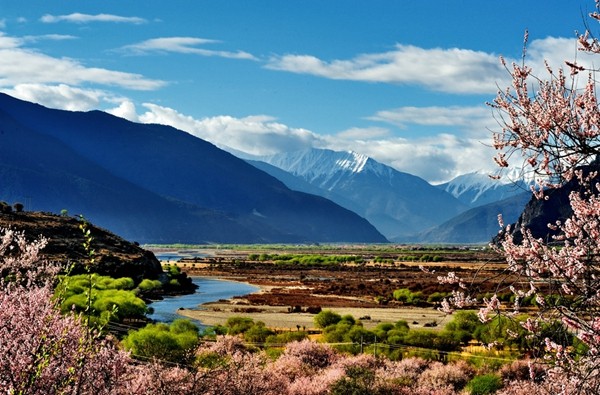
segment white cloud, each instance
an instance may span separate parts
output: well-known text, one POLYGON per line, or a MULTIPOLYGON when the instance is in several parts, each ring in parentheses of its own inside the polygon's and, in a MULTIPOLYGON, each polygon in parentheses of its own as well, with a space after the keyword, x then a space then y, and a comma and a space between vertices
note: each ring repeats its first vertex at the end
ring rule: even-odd
POLYGON ((87 111, 99 108, 102 102, 113 102, 125 100, 117 97, 112 94, 101 90, 75 88, 64 84, 54 85, 32 84, 19 84, 9 89, 4 89, 3 92, 20 99, 41 104, 48 107, 73 111, 87 111))
POLYGON ((143 105, 148 111, 138 116, 139 121, 146 123, 155 123, 169 125, 211 142, 217 146, 228 147, 254 155, 268 155, 276 153, 310 147, 317 145, 321 137, 313 132, 299 128, 292 128, 278 122, 272 117, 260 115, 238 118, 224 115, 204 118, 199 120, 180 113, 173 109, 147 103, 143 105))
MULTIPOLYGON (((394 50, 381 53, 361 54, 349 59, 343 60, 338 59, 329 61, 310 55, 286 55, 272 57, 265 67, 274 70, 313 75, 329 79, 398 84, 407 84, 423 86, 429 90, 455 94, 495 94, 499 88, 510 85, 509 75, 499 61, 499 55, 475 50, 456 48, 434 48, 428 49, 415 46, 398 44, 394 50)), ((577 51, 576 39, 549 38, 534 40, 528 45, 526 62, 539 74, 545 71, 544 59, 555 68, 564 67, 564 61, 576 59, 585 67, 592 67, 592 59, 590 55, 577 51)), ((507 57, 508 64, 521 61, 507 57)))
POLYGON ((238 51, 232 52, 228 51, 210 50, 196 47, 199 45, 221 43, 215 40, 192 37, 164 37, 162 38, 149 39, 139 43, 125 46, 120 49, 126 52, 138 55, 152 53, 165 53, 170 52, 188 54, 192 54, 204 56, 214 56, 237 59, 247 59, 256 60, 255 56, 243 51, 238 51))
POLYGON ((33 35, 21 37, 24 42, 32 43, 44 40, 59 41, 77 39, 77 37, 72 35, 54 34, 48 34, 44 35, 33 35))
POLYGON ((362 54, 348 60, 325 61, 309 55, 286 55, 272 58, 266 68, 304 74, 310 74, 332 79, 401 84, 412 84, 421 85, 436 91, 465 94, 493 93, 496 89, 496 82, 506 77, 496 55, 483 52, 457 48, 445 49, 440 48, 426 49, 410 45, 398 44, 394 50, 388 52, 371 54, 362 54))
POLYGON ((106 112, 122 118, 124 118, 133 122, 140 122, 139 118, 137 114, 135 104, 128 100, 123 100, 118 107, 107 110, 106 112))
MULTIPOLYGON (((568 39, 564 38, 546 37, 548 38, 533 40, 528 46, 526 50, 526 56, 525 60, 527 64, 534 68, 534 72, 539 72, 545 69, 545 61, 553 67, 564 67, 566 60, 572 61, 577 59, 587 66, 592 66, 591 62, 585 61, 590 59, 590 55, 578 50, 578 44, 575 38, 568 39)), ((519 59, 517 62, 520 63, 519 59)))
POLYGON ((416 175, 435 183, 446 181, 458 175, 479 169, 495 171, 492 159, 493 152, 476 138, 462 138, 446 133, 441 133, 431 137, 410 139, 390 136, 387 129, 378 127, 368 128, 353 128, 334 135, 323 136, 305 129, 293 128, 278 122, 273 117, 260 115, 238 118, 226 115, 196 119, 170 108, 147 103, 143 105, 147 111, 138 115, 132 103, 128 102, 108 112, 136 121, 169 125, 203 139, 221 147, 254 155, 266 155, 309 148, 326 148, 334 150, 353 150, 370 156, 401 171, 416 175))
POLYGON ((1 32, 0 33, 0 50, 11 49, 20 47, 22 44, 22 40, 14 37, 7 36, 1 32))
POLYGON ((79 62, 71 59, 51 57, 31 49, 23 47, 25 40, 7 36, 0 32, 0 87, 10 87, 22 84, 65 84, 69 85, 92 84, 110 85, 135 90, 154 90, 167 85, 164 81, 149 79, 139 74, 129 73, 85 66, 79 62))
POLYGON ((389 129, 385 128, 377 127, 368 127, 362 128, 354 127, 341 132, 337 133, 337 136, 344 139, 363 140, 369 140, 384 137, 389 135, 390 133, 389 129))
POLYGON ((40 20, 45 23, 69 22, 81 24, 85 23, 96 22, 131 23, 132 24, 142 24, 147 22, 144 18, 136 17, 126 17, 109 14, 98 14, 94 15, 79 13, 73 13, 66 15, 53 15, 47 14, 41 17, 40 20))
POLYGON ((366 119, 389 123, 403 129, 408 128, 408 125, 434 126, 458 128, 478 135, 485 134, 489 134, 491 130, 498 127, 498 122, 493 118, 493 110, 484 104, 480 106, 457 106, 443 107, 439 106, 421 107, 416 107, 410 106, 387 110, 380 111, 366 119))

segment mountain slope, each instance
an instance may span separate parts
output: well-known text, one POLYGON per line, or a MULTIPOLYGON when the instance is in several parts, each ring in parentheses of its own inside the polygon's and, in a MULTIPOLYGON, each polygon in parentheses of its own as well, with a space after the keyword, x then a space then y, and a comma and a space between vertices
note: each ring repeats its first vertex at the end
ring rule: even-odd
POLYGON ((413 234, 431 227, 463 211, 466 207, 450 194, 431 185, 421 178, 399 171, 375 161, 369 157, 352 152, 338 152, 327 150, 312 149, 263 157, 259 159, 303 179, 314 187, 318 187, 322 195, 368 219, 381 232, 390 240, 401 241, 413 234))
POLYGON ((141 242, 157 242, 190 241, 188 234, 197 230, 191 223, 201 221, 211 225, 211 231, 197 234, 207 240, 213 237, 250 238, 252 232, 246 231, 229 234, 232 221, 221 214, 197 208, 191 209, 180 203, 166 199, 115 176, 80 155, 75 151, 54 138, 35 132, 16 123, 4 111, 0 111, 0 161, 1 199, 11 202, 27 199, 34 209, 56 213, 66 208, 71 214, 83 214, 90 219, 99 219, 103 226, 121 235, 127 235, 129 239, 141 242), (167 227, 171 234, 166 237, 160 227, 167 227))
MULTIPOLYGON (((582 185, 576 177, 573 178, 558 188, 551 188, 545 191, 543 199, 539 199, 530 194, 530 198, 518 219, 514 221, 506 222, 511 224, 510 231, 514 241, 518 244, 522 242, 523 238, 522 229, 525 228, 531 233, 534 238, 543 240, 544 242, 561 244, 563 242, 552 239, 562 231, 559 227, 549 227, 548 224, 555 224, 559 220, 563 225, 574 214, 571 205, 570 195, 575 192, 581 197, 586 198, 585 195, 589 193, 586 186, 582 185)), ((591 181, 591 185, 596 185, 600 180, 600 158, 596 158, 592 163, 576 168, 586 176, 596 173, 591 181)), ((592 193, 597 194, 600 192, 593 188, 592 193)), ((499 238, 495 238, 493 242, 499 242, 499 238)))
POLYGON ((429 230, 420 234, 414 241, 417 242, 440 243, 466 243, 470 244, 487 243, 500 231, 498 220, 498 215, 501 214, 505 223, 510 223, 515 222, 521 213, 531 196, 531 192, 522 192, 522 193, 503 200, 472 208, 429 230))
POLYGON ((72 212, 81 212, 97 223, 140 241, 173 242, 319 242, 345 241, 382 242, 387 241, 367 221, 323 198, 292 191, 272 177, 209 143, 168 126, 136 124, 99 111, 85 112, 71 112, 49 109, 0 94, 0 109, 3 113, 0 128, 0 146, 3 150, 0 162, 2 188, 0 199, 9 200, 23 196, 35 203, 36 209, 67 209, 72 212), (18 145, 20 153, 12 152, 18 145))
MULTIPOLYGON (((71 217, 37 212, 14 212, 0 213, 0 227, 4 228, 13 227, 23 232, 27 240, 34 240, 42 237, 47 240, 47 245, 40 252, 44 259, 64 266, 73 265, 70 270, 72 274, 86 272, 85 265, 89 263, 89 254, 84 247, 85 238, 84 234, 80 228, 81 220, 71 217)), ((138 283, 144 278, 157 279, 163 272, 160 263, 153 253, 142 248, 88 222, 86 226, 93 236, 94 261, 91 268, 92 272, 115 277, 131 277, 138 283)))

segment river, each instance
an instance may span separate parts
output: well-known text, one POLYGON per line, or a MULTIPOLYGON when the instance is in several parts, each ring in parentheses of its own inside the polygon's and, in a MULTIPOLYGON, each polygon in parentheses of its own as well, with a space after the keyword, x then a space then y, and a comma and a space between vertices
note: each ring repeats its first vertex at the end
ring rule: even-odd
MULTIPOLYGON (((201 277, 191 277, 194 284, 198 286, 197 290, 194 294, 166 297, 162 300, 153 302, 149 305, 154 311, 149 317, 150 319, 163 322, 171 322, 178 318, 185 318, 177 313, 180 308, 191 309, 197 309, 201 304, 249 294, 258 291, 259 288, 246 283, 230 281, 201 277)), ((194 322, 197 324, 202 324, 199 322, 194 322)))

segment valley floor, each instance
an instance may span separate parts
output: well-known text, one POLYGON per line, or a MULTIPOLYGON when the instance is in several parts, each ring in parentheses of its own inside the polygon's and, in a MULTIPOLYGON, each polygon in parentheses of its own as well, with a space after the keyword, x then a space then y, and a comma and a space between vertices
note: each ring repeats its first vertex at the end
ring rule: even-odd
MULTIPOLYGON (((215 303, 204 304, 197 310, 186 309, 178 311, 180 315, 198 320, 207 326, 224 325, 228 318, 234 316, 247 317, 257 321, 263 321, 267 327, 280 330, 296 330, 301 329, 314 330, 314 314, 302 312, 298 313, 290 313, 287 308, 282 306, 262 305, 258 307, 251 307, 244 303, 244 299, 235 299, 230 301, 215 303)), ((330 309, 341 315, 351 315, 356 318, 360 318, 365 328, 370 329, 382 322, 395 322, 401 320, 406 320, 411 328, 419 328, 432 323, 443 327, 449 319, 446 315, 432 308, 415 308, 409 307, 393 309, 387 308, 359 308, 328 306, 323 306, 323 309, 330 309)))
MULTIPOLYGON (((443 254, 437 262, 397 261, 398 253, 389 254, 386 263, 376 263, 371 252, 362 253, 363 263, 334 265, 330 266, 279 265, 271 261, 258 261, 248 259, 254 254, 242 251, 204 250, 205 257, 199 258, 185 258, 177 262, 163 262, 177 265, 190 276, 210 277, 245 282, 261 287, 259 292, 235 298, 202 305, 195 309, 178 310, 178 314, 198 320, 207 325, 223 325, 230 316, 245 316, 264 323, 271 328, 295 330, 302 329, 314 329, 314 309, 330 309, 341 315, 348 314, 361 321, 366 328, 371 328, 382 322, 394 322, 405 319, 411 328, 442 328, 450 318, 439 310, 435 303, 422 303, 416 306, 404 304, 393 299, 392 295, 396 289, 407 288, 415 292, 422 292, 425 299, 434 292, 449 292, 454 286, 440 285, 437 277, 451 271, 476 284, 481 290, 492 289, 496 284, 483 280, 491 278, 505 267, 492 253, 480 253, 474 254, 463 252, 443 254), (430 272, 425 272, 418 267, 424 264, 430 272)), ((357 254, 353 249, 347 254, 357 254)))

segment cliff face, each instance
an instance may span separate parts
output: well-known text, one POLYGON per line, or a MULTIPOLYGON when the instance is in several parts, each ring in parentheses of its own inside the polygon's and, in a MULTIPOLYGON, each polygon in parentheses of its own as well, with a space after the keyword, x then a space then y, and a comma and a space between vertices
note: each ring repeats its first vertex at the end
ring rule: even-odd
MULTIPOLYGON (((38 212, 13 212, 9 213, 0 213, 0 228, 8 228, 24 232, 28 240, 43 237, 48 240, 48 245, 41 251, 49 261, 58 262, 62 265, 74 264, 73 274, 80 273, 85 270, 85 265, 89 263, 89 256, 83 245, 85 240, 83 232, 80 228, 81 221, 75 218, 38 212)), ((162 272, 161 266, 154 254, 103 229, 90 224, 86 224, 92 237, 92 248, 95 252, 92 272, 113 277, 132 277, 137 283, 144 278, 157 279, 162 272)))
POLYGON ((552 242, 552 236, 556 235, 557 231, 550 229, 547 224, 555 224, 559 219, 562 223, 573 214, 569 202, 569 195, 576 185, 566 185, 559 189, 546 191, 547 200, 539 199, 532 196, 516 223, 512 225, 513 233, 516 242, 521 242, 523 237, 521 230, 522 226, 530 230, 535 238, 541 238, 548 242, 552 242))
MULTIPOLYGON (((557 220, 563 222, 570 217, 573 213, 570 205, 569 196, 573 191, 583 193, 585 188, 575 179, 573 179, 561 187, 556 189, 551 189, 544 192, 548 199, 537 199, 534 195, 530 199, 516 223, 511 225, 511 231, 516 243, 520 243, 523 238, 521 230, 522 227, 529 229, 535 238, 541 238, 545 241, 551 243, 552 237, 558 233, 549 228, 547 224, 555 224, 557 220)), ((582 167, 584 174, 588 174, 592 171, 600 171, 600 163, 597 161, 591 165, 582 167)), ((494 238, 493 242, 497 243, 502 234, 494 238)), ((597 176, 593 183, 600 181, 600 176, 597 176)), ((599 193, 596 189, 595 193, 599 193)))

